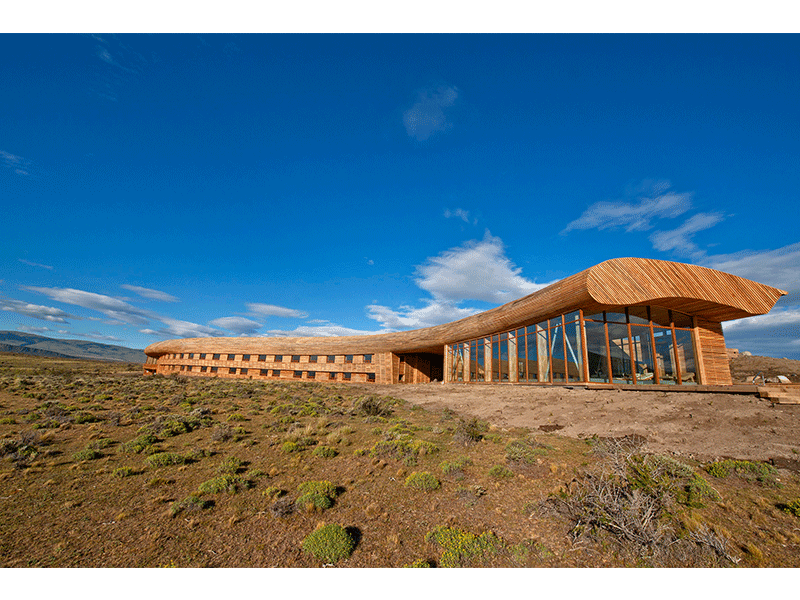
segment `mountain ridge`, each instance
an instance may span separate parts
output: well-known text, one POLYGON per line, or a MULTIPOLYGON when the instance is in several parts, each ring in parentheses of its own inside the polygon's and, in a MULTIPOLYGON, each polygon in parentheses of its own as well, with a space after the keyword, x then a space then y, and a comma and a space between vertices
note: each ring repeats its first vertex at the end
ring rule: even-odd
POLYGON ((30 354, 40 356, 63 358, 75 358, 121 362, 145 363, 146 357, 143 350, 127 348, 127 347, 77 339, 57 339, 28 333, 13 331, 0 331, 0 352, 6 352, 30 354))

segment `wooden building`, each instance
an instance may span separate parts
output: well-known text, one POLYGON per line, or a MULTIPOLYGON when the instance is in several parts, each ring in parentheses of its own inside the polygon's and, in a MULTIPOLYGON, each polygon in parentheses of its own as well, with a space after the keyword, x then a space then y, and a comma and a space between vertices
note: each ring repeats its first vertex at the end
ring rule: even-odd
POLYGON ((446 382, 555 384, 590 383, 652 385, 730 385, 731 379, 721 322, 768 313, 785 291, 712 269, 680 263, 640 258, 611 259, 508 304, 450 323, 412 331, 363 336, 283 338, 256 337, 179 339, 155 343, 146 348, 145 373, 245 378, 390 383, 446 382))

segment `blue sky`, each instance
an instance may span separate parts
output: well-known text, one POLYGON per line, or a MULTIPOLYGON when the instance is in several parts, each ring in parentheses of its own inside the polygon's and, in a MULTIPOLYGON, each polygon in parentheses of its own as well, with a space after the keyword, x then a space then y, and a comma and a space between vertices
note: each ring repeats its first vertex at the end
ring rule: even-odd
POLYGON ((725 325, 727 345, 760 354, 800 358, 800 235, 796 224, 800 175, 800 37, 796 35, 183 35, 1 34, 0 153, 0 328, 57 337, 90 339, 139 348, 163 339, 211 335, 344 335, 402 330, 447 322, 517 298, 609 258, 635 256, 687 262, 720 269, 789 291, 770 314, 725 325))

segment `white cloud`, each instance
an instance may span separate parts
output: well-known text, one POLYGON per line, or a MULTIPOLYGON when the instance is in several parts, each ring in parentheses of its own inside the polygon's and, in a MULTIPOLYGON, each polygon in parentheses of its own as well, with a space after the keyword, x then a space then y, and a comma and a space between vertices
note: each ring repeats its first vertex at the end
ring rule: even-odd
MULTIPOLYGON (((165 317, 159 317, 158 319, 167 327, 158 330, 157 333, 163 336, 173 336, 177 338, 202 337, 218 337, 224 335, 219 330, 194 323, 165 317)), ((147 330, 148 332, 153 330, 147 330)))
POLYGON ((11 312, 46 321, 62 323, 67 323, 67 318, 78 319, 79 318, 60 309, 41 305, 37 305, 17 300, 0 298, 0 310, 11 312))
POLYGON ((408 306, 401 306, 398 311, 382 305, 367 305, 368 317, 379 322, 385 330, 389 331, 411 329, 415 329, 443 324, 479 313, 480 309, 466 308, 459 308, 452 303, 427 301, 427 305, 421 308, 416 308, 408 306))
POLYGON ((145 298, 167 302, 179 302, 178 298, 162 291, 131 285, 124 284, 119 287, 132 291, 145 298))
POLYGON ((30 161, 22 157, 0 150, 0 162, 2 162, 3 166, 11 170, 18 175, 25 176, 29 175, 29 170, 31 163, 30 161))
POLYGON ((634 201, 603 201, 595 203, 588 207, 580 217, 572 221, 561 231, 562 235, 574 230, 624 228, 626 232, 650 230, 653 226, 652 221, 664 218, 674 218, 684 213, 692 207, 692 193, 678 193, 667 191, 669 184, 665 182, 661 182, 650 187, 649 193, 640 196, 634 201))
POLYGON ((532 293, 551 284, 549 283, 539 284, 520 276, 521 269, 516 267, 506 256, 502 240, 498 237, 494 237, 487 231, 483 240, 467 242, 461 246, 447 250, 435 257, 430 258, 423 264, 416 268, 416 283, 422 289, 429 292, 437 302, 455 304, 468 299, 478 300, 501 304, 532 293))
POLYGON ((49 333, 54 331, 50 328, 46 327, 40 327, 26 326, 22 325, 17 327, 17 329, 23 331, 31 333, 38 333, 36 334, 45 333, 49 333))
POLYGON ((253 335, 262 327, 261 323, 242 317, 222 317, 209 322, 210 325, 231 331, 239 335, 246 336, 253 335))
POLYGON ((149 319, 153 314, 137 308, 124 301, 104 295, 70 288, 52 288, 23 286, 24 289, 45 295, 54 300, 68 304, 71 304, 98 311, 113 319, 134 325, 147 325, 149 319))
POLYGON ((735 253, 708 256, 701 262, 705 266, 716 269, 779 288, 789 293, 789 297, 784 298, 781 302, 797 303, 800 299, 800 252, 800 242, 772 250, 758 251, 747 250, 735 253))
POLYGON ((83 334, 73 334, 78 337, 96 340, 106 342, 122 342, 123 340, 119 338, 109 335, 102 334, 97 331, 83 334))
POLYGON ((280 306, 260 303, 248 303, 246 304, 252 316, 272 316, 288 318, 304 318, 308 316, 307 313, 301 311, 280 306))
POLYGON ((38 263, 33 262, 23 259, 20 258, 19 261, 26 265, 38 267, 50 270, 54 269, 53 268, 53 266, 46 265, 38 263))
POLYGON ((469 211, 464 210, 460 208, 458 208, 451 211, 450 209, 445 209, 444 214, 445 218, 459 218, 468 224, 470 222, 469 215, 469 211))
POLYGON ((685 221, 682 225, 675 229, 664 231, 657 231, 651 234, 649 238, 655 249, 661 251, 674 251, 680 254, 688 255, 699 258, 705 255, 705 251, 699 249, 691 239, 695 233, 712 227, 724 219, 724 215, 716 213, 697 213, 685 221))
POLYGON ((350 336, 373 335, 387 332, 383 331, 369 331, 353 329, 333 324, 328 325, 310 326, 300 326, 293 330, 271 330, 267 332, 268 336, 275 337, 329 337, 350 336))
POLYGON ((403 122, 408 135, 415 138, 419 141, 427 140, 431 135, 438 131, 444 131, 451 126, 447 119, 444 110, 454 104, 458 96, 458 88, 451 87, 440 87, 435 91, 428 90, 420 92, 418 101, 403 114, 403 122))

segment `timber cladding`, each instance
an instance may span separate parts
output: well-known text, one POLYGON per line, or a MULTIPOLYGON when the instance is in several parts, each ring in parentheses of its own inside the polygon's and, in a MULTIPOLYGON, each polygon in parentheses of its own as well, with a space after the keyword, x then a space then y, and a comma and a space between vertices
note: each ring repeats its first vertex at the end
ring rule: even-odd
POLYGON ((169 340, 152 344, 145 349, 148 359, 147 372, 167 372, 160 367, 193 367, 187 373, 209 375, 242 375, 230 372, 230 368, 247 369, 246 375, 251 376, 250 366, 215 361, 189 364, 183 357, 190 354, 221 355, 301 355, 301 365, 263 365, 260 369, 329 373, 335 371, 350 381, 356 376, 380 383, 421 382, 447 378, 450 363, 444 364, 445 348, 450 344, 490 336, 578 310, 585 315, 605 311, 624 311, 627 306, 656 306, 681 312, 695 318, 693 337, 697 352, 698 376, 705 383, 731 384, 721 322, 769 312, 784 291, 729 274, 699 266, 643 258, 619 258, 606 261, 562 280, 532 294, 487 311, 449 323, 417 330, 364 336, 279 338, 275 337, 215 337, 169 340), (340 356, 373 356, 372 363, 338 363, 336 368, 325 364, 305 365, 308 356, 340 356))

